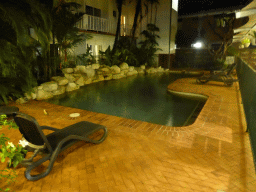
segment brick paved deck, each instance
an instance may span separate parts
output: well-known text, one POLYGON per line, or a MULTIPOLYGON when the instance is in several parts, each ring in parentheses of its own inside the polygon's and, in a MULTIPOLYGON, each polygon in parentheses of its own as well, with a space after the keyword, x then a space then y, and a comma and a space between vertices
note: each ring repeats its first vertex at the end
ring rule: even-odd
MULTIPOLYGON (((160 192, 164 191, 191 192, 213 192, 222 191, 229 192, 246 191, 251 192, 256 191, 256 179, 248 133, 245 132, 245 122, 241 105, 241 101, 238 84, 226 88, 223 83, 211 82, 201 85, 195 83, 195 78, 178 79, 167 88, 171 90, 194 93, 198 93, 209 96, 205 105, 194 124, 186 127, 170 127, 108 115, 77 109, 55 105, 44 102, 32 101, 26 104, 18 105, 20 111, 33 116, 37 119, 40 125, 47 125, 59 128, 84 120, 105 125, 109 131, 109 136, 102 144, 96 145, 80 142, 59 155, 50 174, 46 177, 37 181, 28 181, 24 176, 24 167, 17 168, 18 180, 12 187, 15 191, 29 192, 63 192, 67 191, 78 192, 114 192, 118 191, 125 192, 139 191, 144 192, 151 191, 160 192), (69 119, 68 114, 78 112, 82 115, 76 119, 69 119), (44 115, 43 109, 46 109, 49 115, 44 115)), ((13 141, 17 143, 21 136, 17 130, 9 130, 2 130, 13 141)), ((40 171, 43 167, 35 171, 40 171)))

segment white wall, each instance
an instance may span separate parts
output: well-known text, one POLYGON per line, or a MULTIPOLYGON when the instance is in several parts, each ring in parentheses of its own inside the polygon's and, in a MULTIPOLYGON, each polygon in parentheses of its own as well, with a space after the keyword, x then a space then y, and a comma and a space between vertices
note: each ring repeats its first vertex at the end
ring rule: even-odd
POLYGON ((114 42, 115 36, 110 35, 96 34, 90 34, 94 37, 91 39, 87 40, 82 44, 78 46, 73 49, 75 55, 83 54, 86 53, 87 43, 89 46, 92 45, 93 51, 96 55, 99 53, 95 53, 95 45, 99 46, 97 47, 102 47, 102 51, 105 51, 108 47, 110 45, 112 49, 112 47, 114 42))
MULTIPOLYGON (((163 50, 156 53, 159 54, 169 54, 169 49, 170 47, 170 54, 175 53, 175 37, 177 29, 177 23, 178 15, 177 11, 172 9, 171 35, 171 44, 169 47, 170 24, 170 15, 171 5, 170 1, 160 0, 160 4, 158 5, 157 14, 156 26, 160 28, 160 32, 159 33, 160 39, 158 39, 159 47, 163 50)), ((118 14, 117 8, 114 0, 76 0, 80 3, 83 1, 84 5, 88 5, 102 10, 102 16, 103 16, 111 21, 116 25, 118 14), (116 12, 116 17, 113 17, 113 13, 114 9, 116 12)), ((86 44, 92 45, 101 45, 104 52, 109 45, 113 46, 114 40, 114 36, 101 34, 93 34, 93 39, 89 40, 83 45, 78 46, 75 50, 75 54, 81 54, 86 52, 86 44)), ((123 11, 122 15, 126 17, 126 24, 132 26, 135 12, 136 6, 135 2, 130 3, 126 2, 123 6, 123 11)), ((140 32, 146 29, 147 21, 147 17, 145 17, 142 22, 138 29, 140 32)), ((153 9, 152 21, 155 22, 155 12, 153 9)), ((139 40, 142 40, 140 36, 139 40)), ((145 10, 142 11, 145 13, 145 10)), ((150 16, 148 19, 150 20, 150 16)))

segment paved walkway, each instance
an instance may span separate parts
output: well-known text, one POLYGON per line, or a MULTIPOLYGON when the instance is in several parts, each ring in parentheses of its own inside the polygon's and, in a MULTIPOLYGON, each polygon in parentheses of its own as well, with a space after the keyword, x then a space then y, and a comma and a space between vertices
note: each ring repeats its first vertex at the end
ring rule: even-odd
MULTIPOLYGON (((209 97, 205 105, 194 124, 186 127, 170 127, 108 115, 72 108, 59 106, 40 101, 31 101, 27 104, 19 105, 20 111, 28 114, 36 118, 40 125, 48 125, 59 129, 79 121, 84 120, 105 125, 109 131, 109 135, 103 143, 96 145, 80 142, 60 154, 57 159, 52 171, 47 177, 34 182, 26 180, 24 173, 25 168, 21 167, 17 168, 18 180, 12 187, 16 192, 20 191, 25 192, 31 191, 42 192, 98 192, 114 192, 118 191, 125 192, 139 191, 144 192, 150 191, 159 192, 165 191, 190 192, 219 192, 223 191, 228 192, 246 191, 251 192, 256 191, 256 178, 248 133, 244 132, 246 128, 241 103, 239 88, 237 84, 227 88, 223 83, 211 82, 204 85, 197 84, 193 78, 180 79, 169 85, 168 89, 178 91, 203 94, 209 97), (71 119, 68 115, 77 111, 81 116, 76 119, 71 119), (47 111, 49 115, 44 115, 43 108, 47 111)), ((13 141, 17 143, 21 136, 17 130, 9 130, 2 130, 13 141)), ((45 165, 33 171, 36 173, 43 169, 45 165)))

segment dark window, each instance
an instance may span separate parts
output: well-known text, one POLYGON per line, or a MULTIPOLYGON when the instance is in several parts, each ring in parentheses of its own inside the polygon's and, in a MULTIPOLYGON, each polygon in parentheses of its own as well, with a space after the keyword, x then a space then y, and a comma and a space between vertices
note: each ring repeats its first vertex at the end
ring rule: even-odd
POLYGON ((116 11, 113 11, 113 17, 116 17, 116 11))
POLYGON ((96 8, 94 8, 94 14, 93 15, 97 17, 101 17, 101 10, 96 8))
POLYGON ((93 7, 89 6, 86 6, 86 14, 88 15, 92 15, 93 17, 93 7))

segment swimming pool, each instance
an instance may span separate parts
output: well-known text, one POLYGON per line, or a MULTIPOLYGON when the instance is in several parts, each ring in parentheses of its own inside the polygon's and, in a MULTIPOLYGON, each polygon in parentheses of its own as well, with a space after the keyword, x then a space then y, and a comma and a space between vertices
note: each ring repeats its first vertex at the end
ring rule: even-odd
POLYGON ((181 126, 193 123, 190 118, 198 110, 198 106, 202 106, 205 102, 200 99, 176 96, 167 92, 167 86, 178 78, 189 77, 182 75, 165 73, 157 74, 138 75, 116 80, 104 81, 87 85, 73 92, 69 93, 47 100, 47 102, 53 103, 59 105, 82 109, 126 118, 149 122, 169 126, 181 126))

